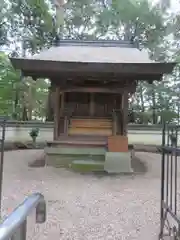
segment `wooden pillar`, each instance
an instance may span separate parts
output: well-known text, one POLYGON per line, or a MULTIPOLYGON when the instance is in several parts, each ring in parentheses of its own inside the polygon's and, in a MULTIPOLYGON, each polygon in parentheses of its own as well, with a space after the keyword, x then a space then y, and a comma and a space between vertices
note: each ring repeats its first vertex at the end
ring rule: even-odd
POLYGON ((113 121, 112 126, 113 124, 112 128, 113 126, 112 131, 112 135, 115 136, 117 135, 117 118, 116 111, 114 111, 113 114, 112 119, 113 121))
POLYGON ((54 140, 58 140, 59 130, 59 120, 60 108, 59 104, 60 100, 60 89, 57 85, 54 93, 54 140))
POLYGON ((64 111, 64 98, 65 94, 66 93, 62 92, 60 94, 61 99, 60 102, 60 115, 61 117, 64 111))
POLYGON ((90 95, 90 116, 94 116, 95 110, 95 104, 94 99, 95 101, 94 96, 95 93, 91 92, 90 95))
POLYGON ((124 92, 122 96, 122 102, 121 106, 122 112, 123 113, 122 116, 122 122, 123 120, 122 125, 123 131, 122 131, 124 136, 127 136, 127 132, 128 118, 128 92, 124 92))

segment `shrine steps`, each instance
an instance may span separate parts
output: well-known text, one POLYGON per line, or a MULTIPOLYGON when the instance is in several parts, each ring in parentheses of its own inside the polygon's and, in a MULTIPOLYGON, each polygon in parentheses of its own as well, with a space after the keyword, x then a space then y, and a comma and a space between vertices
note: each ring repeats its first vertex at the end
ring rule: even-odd
POLYGON ((84 172, 82 173, 89 172, 104 172, 104 161, 100 161, 86 160, 76 160, 72 162, 71 166, 72 170, 73 170, 77 172, 84 172))
POLYGON ((78 161, 80 160, 85 162, 87 161, 102 162, 103 166, 104 165, 105 159, 105 153, 100 150, 102 149, 95 149, 101 151, 96 151, 89 149, 82 149, 86 151, 81 151, 79 149, 67 148, 61 148, 61 150, 57 150, 57 148, 52 148, 50 149, 45 149, 46 157, 46 164, 47 166, 60 167, 67 168, 71 168, 73 162, 78 161))
POLYGON ((75 117, 77 118, 71 118, 69 128, 68 134, 71 135, 86 135, 91 136, 95 135, 100 136, 108 136, 112 135, 112 120, 108 118, 79 118, 75 117))
POLYGON ((48 142, 48 146, 45 149, 46 161, 46 165, 50 166, 59 167, 69 168, 74 167, 74 162, 77 161, 85 161, 86 164, 88 161, 96 163, 95 164, 96 166, 97 162, 101 162, 103 166, 105 161, 106 147, 106 142, 104 138, 100 138, 99 141, 97 138, 93 137, 85 138, 81 136, 72 137, 62 136, 58 141, 50 142, 48 142))
MULTIPOLYGON (((121 159, 121 155, 116 156, 116 152, 115 154, 109 158, 109 153, 107 149, 107 137, 103 136, 86 136, 82 135, 66 136, 64 135, 59 137, 58 141, 51 141, 47 143, 47 147, 45 149, 46 162, 46 166, 50 166, 62 168, 68 168, 73 170, 77 172, 103 172, 106 167, 108 161, 112 161, 112 159, 116 159, 115 164, 114 162, 115 167, 114 167, 113 171, 120 171, 116 165, 121 159)), ((129 146, 130 153, 132 149, 132 146, 129 146)), ((121 163, 119 169, 123 166, 121 163)), ((109 170, 111 168, 108 166, 109 170)))
POLYGON ((105 147, 107 142, 107 138, 106 137, 96 136, 81 136, 75 135, 77 136, 62 136, 56 141, 51 141, 47 142, 47 146, 50 147, 62 147, 62 146, 66 148, 73 147, 79 148, 90 147, 95 147, 93 148, 101 147, 105 147))

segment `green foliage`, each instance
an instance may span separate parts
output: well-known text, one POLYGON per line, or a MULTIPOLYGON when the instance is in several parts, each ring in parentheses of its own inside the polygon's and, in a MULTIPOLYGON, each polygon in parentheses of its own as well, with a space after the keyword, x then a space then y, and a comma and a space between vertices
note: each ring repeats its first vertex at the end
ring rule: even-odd
POLYGON ((39 128, 33 128, 29 133, 30 136, 35 143, 37 136, 38 138, 39 132, 39 128))
MULTIPOLYGON (((0 14, 0 44, 10 48, 10 53, 14 56, 27 55, 39 52, 42 48, 51 46, 57 30, 59 28, 63 37, 73 39, 130 39, 135 32, 138 36, 140 41, 144 47, 148 49, 152 58, 160 61, 173 59, 179 62, 180 58, 179 44, 180 38, 180 13, 174 14, 167 14, 168 6, 161 10, 157 5, 151 6, 147 0, 113 0, 111 4, 106 4, 101 0, 69 0, 64 7, 64 14, 62 10, 55 14, 55 7, 49 0, 33 0, 29 1, 15 0, 9 2, 1 0, 0 6, 2 10, 0 14), (169 41, 167 37, 171 32, 173 41, 169 41), (56 14, 57 18, 57 23, 53 24, 53 19, 56 14)), ((15 71, 12 67, 8 59, 7 55, 0 53, 0 114, 6 115, 21 120, 42 119, 46 118, 49 82, 41 78, 35 82, 29 77, 20 82, 21 77, 19 72, 15 71)), ((161 83, 155 83, 151 85, 144 82, 138 84, 136 96, 130 107, 135 113, 135 119, 139 118, 141 123, 146 123, 152 120, 156 121, 160 115, 160 117, 170 122, 174 121, 177 117, 177 113, 180 106, 179 100, 180 84, 179 71, 179 65, 171 76, 165 77, 161 83)))
POLYGON ((20 73, 12 68, 12 66, 8 58, 4 53, 0 53, 0 114, 5 115, 11 115, 13 111, 14 98, 17 87, 20 77, 20 73))

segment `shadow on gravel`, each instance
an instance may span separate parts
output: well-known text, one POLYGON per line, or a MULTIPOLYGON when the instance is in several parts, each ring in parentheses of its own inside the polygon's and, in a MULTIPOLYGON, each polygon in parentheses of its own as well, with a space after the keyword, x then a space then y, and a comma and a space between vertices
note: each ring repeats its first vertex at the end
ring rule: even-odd
POLYGON ((132 166, 134 173, 132 173, 136 175, 141 174, 145 174, 148 170, 148 168, 145 162, 142 162, 139 158, 135 156, 133 160, 132 161, 132 166))

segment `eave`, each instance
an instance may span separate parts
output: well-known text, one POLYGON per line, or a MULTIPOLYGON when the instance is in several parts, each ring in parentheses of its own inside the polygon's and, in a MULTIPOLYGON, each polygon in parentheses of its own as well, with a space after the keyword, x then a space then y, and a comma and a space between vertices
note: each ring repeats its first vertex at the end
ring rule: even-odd
POLYGON ((30 76, 34 78, 34 79, 39 78, 48 78, 52 79, 56 77, 60 79, 63 78, 67 79, 72 80, 78 77, 91 78, 88 80, 98 79, 100 80, 106 78, 110 80, 120 80, 125 78, 135 80, 161 80, 163 74, 171 74, 176 64, 175 62, 171 63, 159 63, 155 62, 147 63, 107 63, 85 62, 69 62, 51 61, 31 59, 14 58, 10 58, 11 62, 15 69, 19 69, 23 72, 24 76, 30 76))

